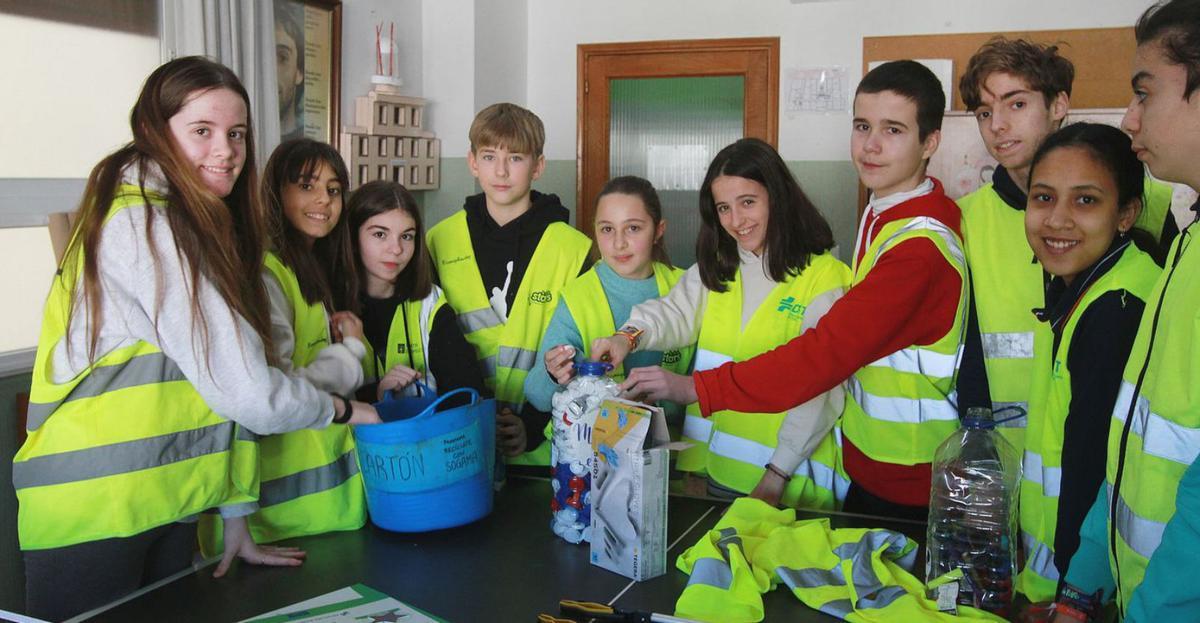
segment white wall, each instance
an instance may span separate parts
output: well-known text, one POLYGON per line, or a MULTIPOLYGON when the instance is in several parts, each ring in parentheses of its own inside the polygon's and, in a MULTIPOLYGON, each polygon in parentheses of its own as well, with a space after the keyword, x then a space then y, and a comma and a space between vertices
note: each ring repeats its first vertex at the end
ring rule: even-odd
POLYGON ((102 157, 131 139, 128 116, 145 78, 160 62, 158 37, 146 37, 0 13, 0 58, 3 62, 4 97, 0 97, 0 118, 5 120, 0 136, 0 177, 84 178, 102 157))
POLYGON ((383 22, 385 35, 390 23, 394 23, 399 50, 395 58, 398 64, 396 73, 403 81, 402 94, 421 96, 422 74, 422 0, 343 0, 343 7, 341 111, 341 125, 353 125, 354 97, 365 96, 371 87, 370 78, 375 72, 375 25, 383 22))
MULTIPOLYGON (((547 123, 547 159, 574 159, 576 151, 576 45, 580 43, 703 38, 778 36, 781 41, 781 67, 843 66, 854 83, 860 75, 863 36, 874 36, 1129 26, 1151 2, 1147 0, 854 0, 796 4, 783 0, 759 0, 737 3, 726 0, 610 0, 602 3, 583 0, 529 0, 528 105, 547 123)), ((792 119, 780 113, 780 151, 786 160, 848 160, 849 115, 801 114, 792 119)))
POLYGON ((422 0, 423 86, 421 96, 432 101, 427 110, 427 126, 442 140, 442 157, 465 157, 468 149, 467 131, 475 112, 475 2, 471 0, 422 0))
POLYGON ((528 50, 528 0, 514 0, 494 1, 482 0, 475 3, 475 107, 477 111, 496 102, 510 102, 525 106, 527 96, 528 50))

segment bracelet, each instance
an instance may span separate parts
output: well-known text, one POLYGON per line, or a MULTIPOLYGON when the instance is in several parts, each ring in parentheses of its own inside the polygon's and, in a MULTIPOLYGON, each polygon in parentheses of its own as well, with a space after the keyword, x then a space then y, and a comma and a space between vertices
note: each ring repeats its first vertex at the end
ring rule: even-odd
POLYGON ((333 397, 341 399, 343 406, 343 412, 341 416, 336 415, 331 422, 338 424, 343 424, 348 423, 352 415, 352 406, 348 397, 336 394, 331 394, 333 397))
POLYGON ((778 476, 786 481, 790 480, 792 477, 783 470, 772 463, 768 462, 764 467, 768 471, 778 476))
POLYGON ((644 329, 640 329, 630 326, 625 326, 613 334, 625 337, 628 340, 631 352, 635 351, 638 345, 640 336, 644 333, 644 329))

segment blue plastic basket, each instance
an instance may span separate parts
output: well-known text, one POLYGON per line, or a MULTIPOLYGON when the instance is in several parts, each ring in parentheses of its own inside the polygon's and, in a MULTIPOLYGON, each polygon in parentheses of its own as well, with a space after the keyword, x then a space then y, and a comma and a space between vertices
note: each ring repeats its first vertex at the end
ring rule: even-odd
POLYGON ((492 468, 495 451, 495 400, 481 400, 475 389, 462 388, 433 399, 429 396, 396 398, 390 395, 375 406, 386 423, 353 427, 372 522, 381 528, 399 532, 421 532, 459 526, 478 520, 491 512, 493 500, 492 468), (437 405, 456 395, 470 395, 470 404, 438 412, 437 405))

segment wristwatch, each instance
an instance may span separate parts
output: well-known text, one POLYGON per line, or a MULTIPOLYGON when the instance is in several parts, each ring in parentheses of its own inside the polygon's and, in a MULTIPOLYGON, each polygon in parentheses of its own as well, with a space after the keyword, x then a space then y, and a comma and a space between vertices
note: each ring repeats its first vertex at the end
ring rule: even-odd
POLYGON ((346 396, 337 394, 330 394, 333 398, 341 400, 343 405, 343 413, 339 416, 335 414, 332 422, 336 424, 343 424, 348 423, 352 415, 352 406, 350 401, 346 396))
POLYGON ((640 336, 644 333, 644 329, 637 328, 631 325, 627 325, 616 331, 615 335, 620 335, 625 337, 629 342, 631 352, 636 350, 640 336))

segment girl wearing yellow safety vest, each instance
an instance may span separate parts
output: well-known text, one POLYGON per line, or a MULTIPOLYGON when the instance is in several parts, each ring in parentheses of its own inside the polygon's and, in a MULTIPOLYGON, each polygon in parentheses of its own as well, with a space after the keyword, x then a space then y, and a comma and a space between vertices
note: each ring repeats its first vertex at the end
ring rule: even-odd
MULTIPOLYGON (((359 362, 365 353, 361 323, 352 313, 335 314, 331 336, 330 310, 334 309, 333 282, 328 277, 331 264, 350 261, 349 239, 346 233, 342 194, 350 179, 339 153, 326 143, 303 138, 286 141, 277 147, 265 167, 263 185, 267 211, 270 246, 261 273, 269 303, 275 365, 289 375, 303 377, 319 389, 343 396, 353 394, 363 380, 359 362)), ((243 506, 241 518, 233 507, 220 509, 225 521, 248 521, 250 533, 258 543, 337 530, 354 530, 365 523, 365 495, 357 464, 351 432, 345 426, 318 430, 302 430, 264 437, 259 441, 261 489, 258 504, 243 506)), ((215 518, 207 515, 201 525, 201 542, 205 553, 220 550, 215 518)), ((270 548, 270 553, 282 557, 281 563, 299 564, 304 553, 292 548, 270 548)), ((232 559, 228 552, 215 572, 216 577, 223 575, 232 559)))
MULTIPOLYGON (((604 184, 597 199, 594 229, 602 261, 562 288, 560 301, 543 336, 539 354, 548 374, 532 374, 526 377, 524 389, 527 400, 538 409, 549 411, 553 394, 559 384, 566 384, 574 375, 572 364, 587 357, 593 340, 610 335, 627 320, 633 305, 666 295, 685 271, 671 265, 663 243, 667 224, 663 217, 659 197, 649 181, 636 176, 621 176, 604 184)), ((689 345, 665 351, 643 351, 635 354, 611 373, 614 378, 624 381, 626 369, 658 365, 677 374, 685 374, 690 369, 693 348, 689 345)), ((683 406, 678 406, 668 418, 677 428, 683 406)))
MULTIPOLYGON (((189 566, 195 546, 195 516, 209 508, 252 501, 258 496, 256 451, 243 430, 263 434, 329 426, 330 422, 379 422, 371 406, 344 401, 267 365, 272 341, 265 293, 256 275, 262 263, 264 226, 259 203, 247 93, 231 70, 201 57, 184 57, 165 64, 149 75, 130 117, 133 141, 104 159, 92 170, 69 247, 46 302, 31 390, 27 439, 13 461, 13 480, 19 502, 18 529, 25 560, 28 612, 40 618, 59 620, 83 612, 189 566)), ((227 534, 229 547, 255 562, 267 562, 245 535, 227 534)))
POLYGON ((1035 343, 1035 369, 1024 451, 1020 517, 1025 562, 1016 586, 1032 603, 1054 600, 1059 582, 1079 544, 1079 528, 1103 481, 1109 420, 1145 303, 1161 269, 1145 250, 1159 251, 1152 235, 1134 227, 1141 205, 1144 169, 1130 147, 1130 138, 1115 127, 1078 122, 1049 135, 1032 160, 1027 204, 1024 218, 1027 239, 1041 265, 1052 277, 1046 288, 1047 307, 1034 312, 1049 327, 1053 343, 1035 343))
MULTIPOLYGON (((594 343, 592 353, 618 351, 621 355, 638 349, 667 350, 697 343, 695 370, 707 370, 728 361, 746 360, 783 344, 814 326, 850 284, 850 269, 827 252, 834 246, 830 227, 799 187, 775 149, 759 139, 739 140, 720 151, 710 165, 700 191, 701 230, 697 243, 697 264, 689 269, 666 297, 636 306, 619 334, 594 343)), ((750 494, 770 502, 818 508, 833 508, 839 480, 836 474, 836 446, 830 432, 842 408, 844 397, 840 386, 786 412, 751 414, 723 411, 708 420, 701 417, 696 405, 688 405, 682 438, 695 445, 679 454, 678 469, 707 475, 709 493, 728 496, 750 494)), ((673 395, 672 388, 689 378, 654 366, 631 371, 622 388, 650 400, 673 395)))
MULTIPOLYGON (((418 379, 427 388, 442 394, 465 386, 487 394, 473 348, 465 339, 451 307, 445 304, 444 294, 433 282, 433 271, 419 208, 413 196, 400 184, 387 181, 373 181, 362 186, 350 197, 347 212, 354 262, 335 275, 354 294, 345 301, 345 308, 361 313, 367 341, 367 352, 361 363, 365 374, 365 384, 360 392, 364 399, 378 400, 389 390, 402 395, 417 395, 426 390, 415 384, 418 379)), ((455 398, 442 404, 447 408, 457 405, 455 398)))

